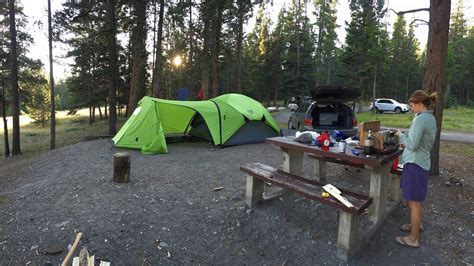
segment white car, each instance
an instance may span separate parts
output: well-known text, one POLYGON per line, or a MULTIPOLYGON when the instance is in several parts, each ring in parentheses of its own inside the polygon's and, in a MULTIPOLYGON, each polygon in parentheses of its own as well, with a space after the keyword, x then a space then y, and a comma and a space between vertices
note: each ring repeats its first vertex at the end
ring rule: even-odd
MULTIPOLYGON (((400 103, 395 100, 391 99, 375 99, 375 110, 380 113, 386 112, 388 112, 386 111, 398 113, 396 114, 408 112, 410 109, 408 105, 403 103, 400 103)), ((373 110, 373 104, 371 104, 369 109, 373 110)))

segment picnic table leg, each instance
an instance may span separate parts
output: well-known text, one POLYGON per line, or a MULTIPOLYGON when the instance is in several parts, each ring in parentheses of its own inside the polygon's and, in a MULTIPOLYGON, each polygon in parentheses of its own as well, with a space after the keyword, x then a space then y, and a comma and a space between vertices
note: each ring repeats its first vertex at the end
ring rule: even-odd
POLYGON ((391 200, 397 202, 401 200, 401 194, 400 183, 401 177, 397 174, 392 174, 391 177, 392 177, 391 184, 391 200))
POLYGON ((304 153, 299 151, 291 150, 285 148, 281 148, 282 152, 283 152, 284 158, 283 170, 290 173, 297 175, 302 175, 303 171, 303 159, 304 153))
POLYGON ((381 167, 377 169, 369 167, 367 167, 370 173, 370 189, 369 194, 373 200, 373 204, 369 208, 370 220, 377 222, 382 219, 387 210, 386 211, 386 206, 388 194, 388 182, 390 171, 390 164, 386 164, 381 167))
POLYGON ((322 160, 315 159, 314 162, 314 171, 315 179, 320 182, 325 183, 326 181, 326 165, 327 165, 326 161, 322 160))
POLYGON ((246 196, 246 205, 251 208, 253 208, 259 201, 263 200, 264 182, 261 180, 254 177, 250 175, 247 175, 246 196))
POLYGON ((347 262, 351 256, 355 254, 358 249, 360 244, 359 239, 359 216, 343 211, 340 212, 338 235, 337 242, 337 257, 347 262))

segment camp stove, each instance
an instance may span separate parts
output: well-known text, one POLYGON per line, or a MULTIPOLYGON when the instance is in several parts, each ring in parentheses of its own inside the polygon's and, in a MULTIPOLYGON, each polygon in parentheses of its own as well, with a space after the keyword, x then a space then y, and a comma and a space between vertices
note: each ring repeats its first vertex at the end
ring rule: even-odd
POLYGON ((384 143, 383 144, 384 147, 389 146, 395 146, 399 144, 399 140, 397 136, 395 135, 395 131, 393 131, 386 129, 387 130, 382 130, 378 132, 377 132, 380 137, 380 143, 384 143))

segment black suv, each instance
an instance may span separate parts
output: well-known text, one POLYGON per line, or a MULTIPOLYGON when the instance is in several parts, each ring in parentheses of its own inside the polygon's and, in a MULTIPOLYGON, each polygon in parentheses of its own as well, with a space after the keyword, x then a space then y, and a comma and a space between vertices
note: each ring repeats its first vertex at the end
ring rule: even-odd
POLYGON ((299 107, 290 117, 288 124, 288 129, 295 129, 301 131, 305 131, 309 130, 318 132, 336 130, 343 132, 345 137, 355 136, 358 130, 357 125, 357 121, 354 112, 354 103, 350 107, 347 103, 356 99, 361 95, 356 88, 340 85, 321 85, 310 91, 312 99, 299 106, 299 107))

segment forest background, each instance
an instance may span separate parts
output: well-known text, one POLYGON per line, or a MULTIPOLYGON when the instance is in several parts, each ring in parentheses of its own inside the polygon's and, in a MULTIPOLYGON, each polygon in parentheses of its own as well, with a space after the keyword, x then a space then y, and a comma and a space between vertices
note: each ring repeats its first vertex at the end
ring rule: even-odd
MULTIPOLYGON (((117 60, 118 66, 117 103, 128 115, 142 96, 153 94, 155 62, 159 61, 159 80, 154 89, 161 98, 177 99, 180 87, 189 89, 186 99, 195 100, 200 89, 207 98, 230 92, 244 93, 268 105, 293 95, 304 94, 319 84, 336 83, 359 87, 363 100, 371 100, 374 88, 377 97, 389 97, 404 102, 412 91, 421 88, 425 54, 425 49, 414 35, 414 26, 427 27, 423 21, 397 17, 390 34, 385 18, 391 10, 387 9, 384 1, 350 1, 351 21, 346 25, 337 25, 336 2, 320 0, 310 1, 287 1, 279 11, 276 21, 272 21, 268 10, 273 1, 162 1, 121 1, 116 2, 117 60), (345 42, 338 45, 336 30, 339 26, 346 29, 345 42), (244 32, 252 16, 257 17, 250 32, 244 32), (162 49, 156 57, 159 42, 162 49), (160 21, 160 11, 163 7, 163 17, 160 21)), ((78 3, 66 1, 53 16, 55 46, 67 47, 68 52, 61 56, 68 59, 70 73, 56 82, 57 110, 91 107, 91 115, 100 107, 108 106, 108 62, 106 4, 101 1, 83 1, 78 3)), ((474 81, 471 77, 474 72, 474 28, 466 18, 464 1, 458 0, 452 11, 449 41, 446 93, 447 107, 454 105, 473 105, 474 81)), ((47 120, 49 107, 48 80, 44 64, 27 56, 27 51, 36 44, 30 33, 33 29, 27 27, 28 15, 23 13, 21 4, 17 3, 18 35, 21 109, 41 120, 47 120)), ((0 43, 1 76, 4 87, 9 88, 7 76, 9 61, 8 38, 1 38, 0 43)), ((0 7, 2 37, 8 37, 8 8, 4 2, 0 7)), ((44 27, 45 21, 35 21, 38 28, 44 27)), ((7 89, 4 96, 9 107, 9 94, 7 89)))

